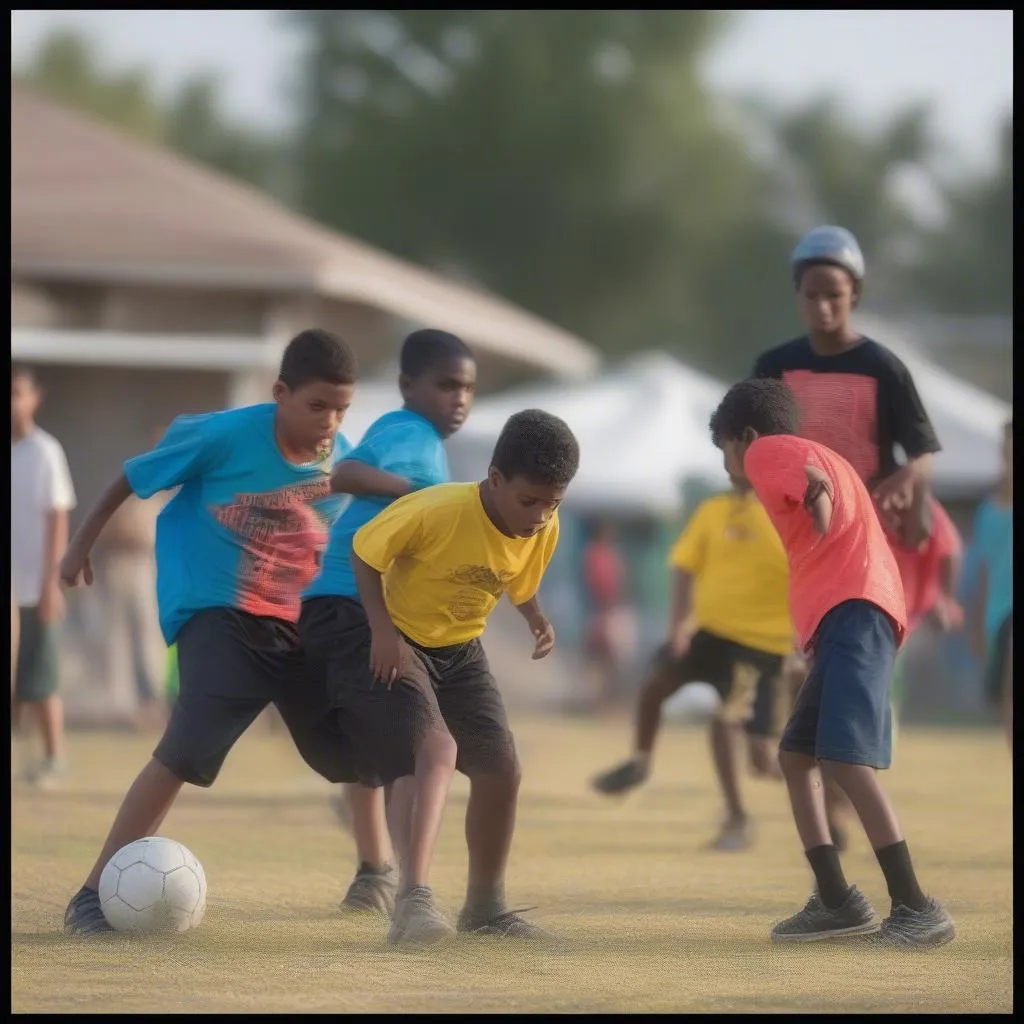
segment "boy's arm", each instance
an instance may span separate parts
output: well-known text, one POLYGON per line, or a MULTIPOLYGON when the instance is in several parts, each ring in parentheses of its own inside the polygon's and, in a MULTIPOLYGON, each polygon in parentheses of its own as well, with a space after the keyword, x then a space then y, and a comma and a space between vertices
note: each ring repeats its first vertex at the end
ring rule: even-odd
POLYGON ((331 492, 362 496, 385 497, 395 499, 412 492, 415 488, 411 481, 402 476, 382 470, 357 459, 348 458, 337 463, 332 471, 331 480, 331 492))
POLYGON ((675 656, 680 657, 687 652, 690 639, 689 622, 693 609, 693 589, 694 575, 685 569, 676 567, 673 574, 673 589, 668 636, 668 642, 675 656))
POLYGON ((803 500, 804 507, 810 515, 817 532, 823 536, 827 533, 830 525, 833 511, 833 502, 831 484, 826 474, 820 468, 810 465, 804 465, 804 472, 808 481, 803 500))
POLYGON ((353 552, 351 557, 357 587, 371 630, 370 668, 375 679, 390 687, 398 677, 401 666, 404 643, 388 612, 385 599, 381 572, 366 563, 353 552))
POLYGON ((538 594, 535 594, 525 602, 514 606, 525 619, 530 630, 535 639, 535 647, 531 659, 538 660, 548 655, 555 646, 555 633, 552 625, 541 609, 538 594))
POLYGON ((71 588, 83 581, 88 587, 93 581, 93 573, 90 560, 91 551, 104 527, 113 515, 133 492, 125 474, 121 473, 105 491, 72 538, 60 563, 59 574, 61 581, 71 588))

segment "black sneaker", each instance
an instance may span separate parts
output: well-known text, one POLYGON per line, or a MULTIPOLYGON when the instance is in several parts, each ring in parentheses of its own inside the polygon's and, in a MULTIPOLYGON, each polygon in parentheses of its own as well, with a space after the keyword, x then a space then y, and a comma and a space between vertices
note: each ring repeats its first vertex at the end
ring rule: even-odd
POLYGON ((631 759, 596 777, 592 782, 593 788, 598 792, 605 795, 614 795, 626 792, 642 784, 647 779, 648 770, 644 763, 635 759, 631 759))
POLYGON ((902 904, 893 905, 890 915, 883 921, 877 934, 871 937, 874 942, 902 948, 919 948, 939 946, 952 941, 956 933, 954 922, 948 913, 936 899, 929 898, 924 909, 914 910, 902 904))
POLYGON ((871 904, 855 886, 851 886, 844 903, 837 909, 829 909, 822 903, 817 892, 813 893, 801 911, 791 917, 776 924, 771 931, 772 940, 779 942, 808 942, 850 935, 858 935, 878 931, 880 926, 871 904))
POLYGON ((364 863, 360 867, 340 905, 340 909, 359 912, 372 912, 381 914, 391 919, 394 914, 398 884, 396 871, 389 866, 384 869, 375 869, 364 863))
POLYGON ((81 935, 91 935, 114 931, 105 918, 100 903, 98 891, 83 886, 70 902, 64 914, 64 930, 69 933, 81 935))
POLYGON ((518 910, 505 910, 489 918, 481 918, 470 913, 468 907, 464 907, 458 918, 457 928, 460 933, 540 940, 551 939, 551 934, 526 920, 520 915, 536 908, 522 908, 518 910))

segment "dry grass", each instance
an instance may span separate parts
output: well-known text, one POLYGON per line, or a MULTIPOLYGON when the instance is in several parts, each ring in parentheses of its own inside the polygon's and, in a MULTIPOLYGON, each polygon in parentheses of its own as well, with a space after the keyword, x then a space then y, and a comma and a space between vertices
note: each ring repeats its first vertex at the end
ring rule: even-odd
MULTIPOLYGON (((12 1005, 14 1012, 1005 1012, 1012 1012, 1012 865, 1010 761, 998 733, 906 732, 888 782, 905 825, 923 884, 947 903, 959 926, 957 942, 929 953, 893 954, 849 943, 778 949, 767 940, 769 924, 799 907, 810 886, 780 785, 750 780, 746 791, 760 827, 756 849, 733 855, 701 852, 719 811, 703 734, 689 727, 666 731, 653 782, 625 802, 606 802, 586 791, 586 779, 627 747, 626 722, 590 723, 518 718, 517 735, 526 774, 508 889, 514 905, 539 905, 532 917, 564 938, 564 948, 546 951, 507 941, 463 938, 441 952, 400 952, 383 945, 384 925, 373 920, 343 918, 334 910, 354 866, 351 842, 334 824, 323 787, 299 762, 285 739, 253 732, 242 740, 213 791, 185 793, 164 829, 199 855, 211 885, 206 921, 197 932, 177 939, 141 940, 118 935, 72 942, 59 931, 63 908, 89 867, 124 789, 151 750, 153 739, 94 734, 73 736, 74 776, 58 794, 13 793, 12 1005)), ((443 906, 455 915, 464 883, 465 861, 461 822, 468 787, 458 779, 446 820, 433 880, 443 906)), ((887 906, 883 881, 862 835, 844 859, 848 873, 883 911, 887 906)))

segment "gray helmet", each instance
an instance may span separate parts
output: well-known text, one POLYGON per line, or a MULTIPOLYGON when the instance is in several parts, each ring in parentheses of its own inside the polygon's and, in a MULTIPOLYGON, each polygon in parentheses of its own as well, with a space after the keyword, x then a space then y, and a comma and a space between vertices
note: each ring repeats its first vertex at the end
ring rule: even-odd
POLYGON ((814 229, 805 235, 798 243, 791 254, 790 263, 791 269, 796 273, 801 265, 808 263, 825 263, 837 266, 847 271, 858 282, 863 281, 865 276, 865 261, 857 240, 849 230, 836 226, 822 226, 814 229))

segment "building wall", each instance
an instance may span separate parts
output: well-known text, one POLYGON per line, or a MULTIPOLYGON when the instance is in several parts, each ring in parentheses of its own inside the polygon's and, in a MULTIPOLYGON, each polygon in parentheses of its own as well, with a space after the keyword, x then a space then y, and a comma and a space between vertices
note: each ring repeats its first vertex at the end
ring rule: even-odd
POLYGON ((39 418, 40 425, 59 439, 66 450, 79 502, 71 518, 73 530, 119 470, 125 459, 152 446, 157 431, 163 428, 179 413, 208 411, 228 405, 229 381, 228 373, 167 370, 144 370, 44 365, 36 367, 45 395, 39 418))

